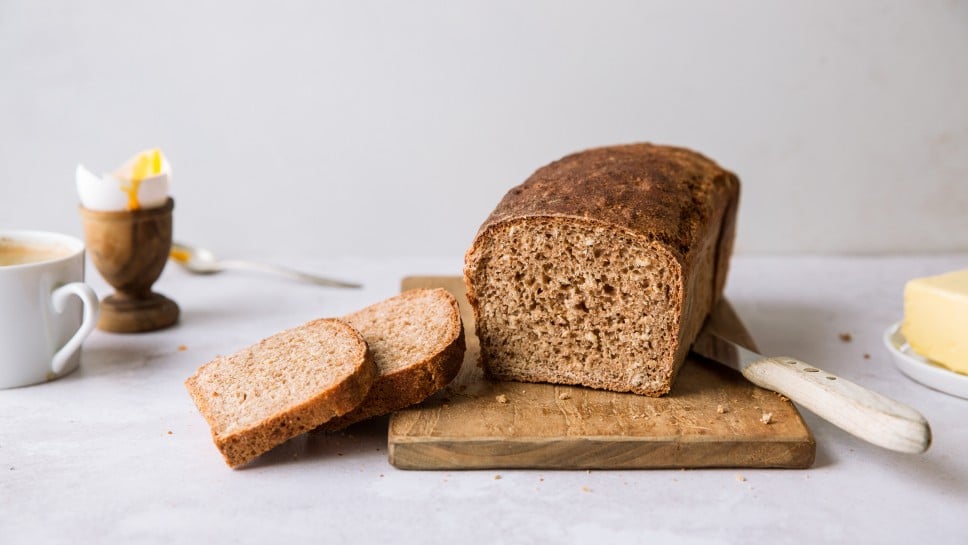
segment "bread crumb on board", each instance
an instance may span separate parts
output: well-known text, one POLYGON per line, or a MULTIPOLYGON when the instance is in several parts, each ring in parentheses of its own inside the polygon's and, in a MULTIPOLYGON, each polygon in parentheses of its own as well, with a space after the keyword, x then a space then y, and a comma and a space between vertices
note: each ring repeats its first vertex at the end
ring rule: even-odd
POLYGON ((868 360, 872 357, 871 356, 869 353, 864 353, 863 355, 863 359, 868 360))
POLYGON ((737 473, 736 475, 735 473, 735 479, 739 482, 745 482, 747 479, 741 474, 737 473))
POLYGON ((592 489, 590 487, 586 486, 582 486, 581 489, 582 492, 588 493, 592 492, 592 489))
POLYGON ((843 332, 838 334, 839 338, 842 342, 848 343, 852 341, 853 340, 852 335, 851 333, 847 332, 843 332))
POLYGON ((764 412, 761 416, 760 421, 764 424, 770 424, 772 421, 773 413, 771 412, 764 412))
POLYGON ((500 480, 502 479, 502 475, 498 474, 495 474, 493 478, 495 480, 500 480))
POLYGON ((509 401, 506 395, 502 394, 498 394, 500 395, 495 396, 495 400, 499 403, 505 404, 509 401))

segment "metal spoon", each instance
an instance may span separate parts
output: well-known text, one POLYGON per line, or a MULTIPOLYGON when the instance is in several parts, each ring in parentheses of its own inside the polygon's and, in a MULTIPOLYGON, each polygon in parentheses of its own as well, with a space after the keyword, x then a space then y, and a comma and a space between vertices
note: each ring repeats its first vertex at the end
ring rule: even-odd
POLYGON ((171 247, 170 258, 190 272, 197 274, 213 274, 229 269, 238 269, 277 273, 291 278, 324 286, 346 288, 361 288, 361 284, 326 278, 279 266, 259 262, 244 260, 219 260, 210 250, 195 247, 185 244, 174 242, 171 247))

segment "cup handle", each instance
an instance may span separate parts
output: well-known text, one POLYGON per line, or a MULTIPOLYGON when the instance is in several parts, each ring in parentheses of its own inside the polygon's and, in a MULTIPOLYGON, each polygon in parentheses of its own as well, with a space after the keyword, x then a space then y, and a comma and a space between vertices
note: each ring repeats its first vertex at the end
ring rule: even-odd
POLYGON ((83 317, 81 325, 72 337, 54 354, 51 365, 53 373, 58 374, 62 372, 68 360, 80 347, 85 338, 93 331, 96 326, 99 313, 98 298, 92 288, 82 282, 73 282, 56 288, 52 294, 52 302, 54 310, 59 313, 63 312, 64 306, 69 296, 74 295, 80 298, 83 304, 83 317))

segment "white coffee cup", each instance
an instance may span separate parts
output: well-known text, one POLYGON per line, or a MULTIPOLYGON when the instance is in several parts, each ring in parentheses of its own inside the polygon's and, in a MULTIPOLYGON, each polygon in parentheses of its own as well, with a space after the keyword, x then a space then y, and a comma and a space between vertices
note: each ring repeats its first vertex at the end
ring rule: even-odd
POLYGON ((98 316, 98 300, 94 291, 84 283, 84 243, 79 239, 65 235, 45 232, 0 230, 0 388, 10 388, 40 383, 61 377, 76 369, 80 363, 80 344, 96 327, 98 316))

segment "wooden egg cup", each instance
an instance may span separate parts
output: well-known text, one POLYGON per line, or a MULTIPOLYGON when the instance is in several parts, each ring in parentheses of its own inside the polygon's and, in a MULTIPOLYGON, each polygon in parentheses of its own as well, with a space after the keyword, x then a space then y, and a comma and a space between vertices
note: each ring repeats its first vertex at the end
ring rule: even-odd
POLYGON ((102 301, 98 328, 107 331, 128 333, 154 331, 173 325, 178 320, 179 308, 174 301, 150 290, 167 263, 172 241, 172 221, 173 199, 169 198, 162 207, 129 211, 96 211, 80 207, 87 249, 98 271, 117 291, 102 301))

